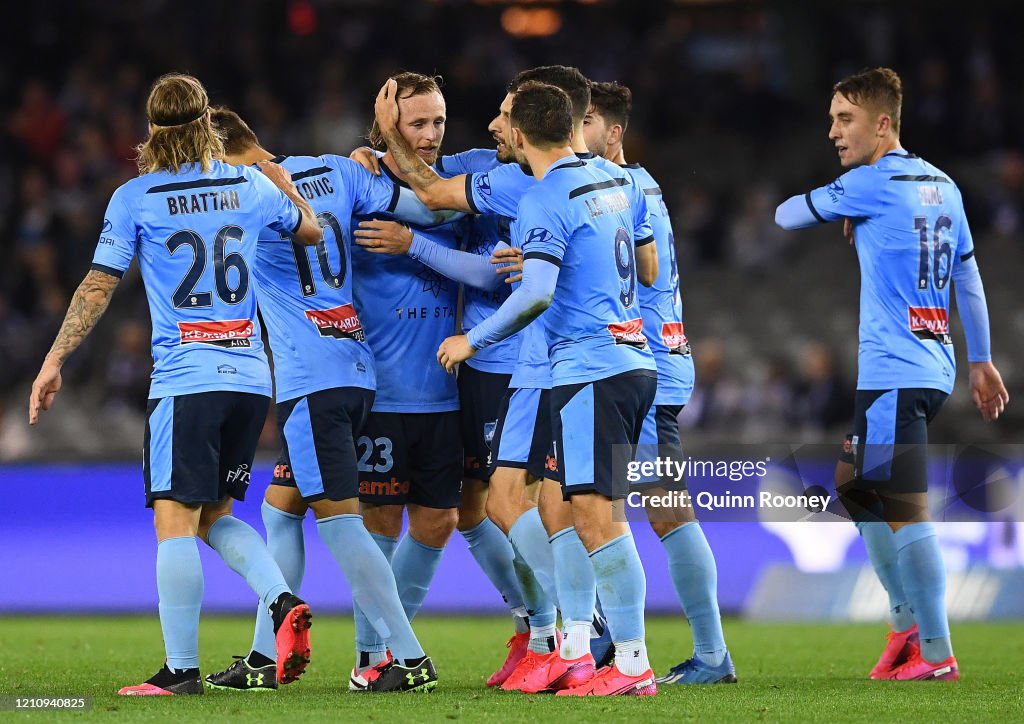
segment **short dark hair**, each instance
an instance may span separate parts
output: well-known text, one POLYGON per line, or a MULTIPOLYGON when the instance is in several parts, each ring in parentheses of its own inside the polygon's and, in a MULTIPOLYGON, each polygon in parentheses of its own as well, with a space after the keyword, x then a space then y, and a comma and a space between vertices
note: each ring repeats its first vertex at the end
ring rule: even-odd
POLYGON ((567 94, 571 105, 571 115, 574 125, 581 123, 589 108, 591 101, 591 83, 577 68, 561 65, 552 65, 539 67, 523 71, 517 74, 508 88, 508 92, 516 94, 525 83, 532 82, 538 82, 554 86, 567 94))
POLYGON ((211 120, 214 127, 222 138, 226 155, 232 155, 239 154, 252 147, 260 145, 257 136, 237 113, 224 106, 211 107, 211 120))
POLYGON ((569 145, 573 127, 570 98, 563 90, 553 85, 531 81, 520 86, 514 97, 510 114, 510 121, 513 128, 518 128, 532 145, 544 148, 569 145))
POLYGON ((887 113, 892 120, 892 126, 894 133, 898 134, 900 129, 901 113, 903 94, 902 81, 896 72, 885 66, 871 69, 865 69, 836 83, 833 88, 833 95, 840 93, 853 104, 863 107, 869 107, 875 111, 887 113))
POLYGON ((591 104, 595 109, 608 123, 621 125, 623 131, 627 130, 632 106, 632 94, 629 88, 616 82, 592 82, 591 87, 591 104))
MULTIPOLYGON (((438 75, 430 76, 418 73, 405 71, 389 77, 397 82, 396 99, 406 98, 421 95, 427 95, 435 92, 441 94, 442 77, 438 75)), ((387 150, 387 145, 375 118, 367 135, 370 146, 378 150, 387 150)))

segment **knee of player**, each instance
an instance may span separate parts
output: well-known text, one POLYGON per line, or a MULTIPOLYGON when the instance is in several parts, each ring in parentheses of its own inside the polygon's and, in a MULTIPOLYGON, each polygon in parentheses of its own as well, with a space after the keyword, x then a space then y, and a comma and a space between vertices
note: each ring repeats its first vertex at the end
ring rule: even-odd
POLYGON ((458 508, 440 509, 419 507, 414 511, 410 511, 410 532, 416 540, 425 545, 436 547, 444 547, 457 525, 459 518, 458 508))

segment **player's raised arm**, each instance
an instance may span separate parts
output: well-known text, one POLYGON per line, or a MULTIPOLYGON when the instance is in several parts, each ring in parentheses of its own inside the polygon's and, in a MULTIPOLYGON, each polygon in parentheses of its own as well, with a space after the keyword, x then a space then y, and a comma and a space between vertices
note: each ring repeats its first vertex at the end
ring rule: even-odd
POLYGON ((39 412, 49 410, 62 384, 60 371, 67 358, 82 342, 106 310, 120 278, 110 273, 93 269, 89 271, 75 292, 60 330, 32 386, 29 405, 29 424, 37 424, 39 412))
MULTIPOLYGON (((406 226, 393 221, 381 220, 362 221, 354 233, 355 243, 371 253, 390 255, 402 255, 406 254, 452 280, 475 287, 492 291, 499 289, 502 285, 502 279, 496 275, 491 260, 475 253, 448 248, 412 231, 406 226)), ((507 244, 499 242, 500 248, 509 249, 507 244)))
POLYGON ((447 179, 443 178, 420 158, 399 130, 398 83, 393 79, 389 79, 380 90, 375 102, 375 116, 377 125, 396 163, 422 201, 432 209, 452 209, 466 212, 474 211, 467 194, 466 176, 462 175, 447 179))
POLYGON ((309 204, 296 188, 289 173, 281 166, 271 161, 262 160, 256 163, 267 178, 271 181, 293 202, 300 212, 301 218, 299 226, 292 234, 293 239, 306 246, 314 245, 321 239, 322 231, 309 204))

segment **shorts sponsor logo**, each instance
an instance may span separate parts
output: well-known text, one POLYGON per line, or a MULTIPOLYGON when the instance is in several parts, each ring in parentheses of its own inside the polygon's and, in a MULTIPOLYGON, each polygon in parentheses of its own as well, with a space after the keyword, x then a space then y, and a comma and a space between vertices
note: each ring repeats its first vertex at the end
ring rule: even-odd
POLYGON ((235 470, 229 471, 226 477, 226 482, 231 483, 238 483, 248 485, 250 480, 250 472, 248 464, 243 464, 238 466, 235 470))
POLYGON ((285 464, 279 464, 275 466, 273 474, 273 479, 278 480, 292 480, 292 473, 289 465, 285 464))
POLYGON ((489 449, 493 440, 497 425, 497 421, 485 422, 483 426, 483 440, 489 449))
POLYGON ((849 455, 853 453, 854 443, 854 436, 847 436, 844 440, 842 449, 844 454, 849 455))
POLYGON ((554 455, 548 454, 545 460, 545 466, 544 466, 547 471, 556 472, 558 471, 558 466, 557 459, 554 455))
POLYGON ((663 323, 661 333, 663 342, 668 349, 670 354, 690 355, 691 350, 687 338, 684 331, 684 325, 680 322, 668 322, 663 323))
POLYGON ((643 322, 641 317, 624 322, 610 324, 606 327, 614 339, 616 344, 625 344, 644 349, 647 345, 647 340, 643 332, 643 322))
POLYGON ((909 307, 908 310, 910 331, 919 339, 926 340, 933 340, 948 345, 952 343, 949 327, 948 313, 946 309, 933 307, 909 307))
POLYGON ((322 337, 331 337, 339 339, 353 339, 360 342, 365 341, 365 334, 357 313, 352 304, 346 304, 331 309, 323 310, 305 310, 305 317, 313 323, 322 337))
POLYGON ((253 335, 254 325, 251 320, 227 320, 225 321, 188 322, 178 322, 181 345, 193 343, 204 343, 227 348, 247 348, 251 346, 250 339, 253 335))
POLYGON ((361 480, 359 484, 359 494, 367 496, 386 497, 405 495, 409 494, 410 486, 410 481, 400 481, 396 478, 392 477, 389 481, 375 481, 361 480))

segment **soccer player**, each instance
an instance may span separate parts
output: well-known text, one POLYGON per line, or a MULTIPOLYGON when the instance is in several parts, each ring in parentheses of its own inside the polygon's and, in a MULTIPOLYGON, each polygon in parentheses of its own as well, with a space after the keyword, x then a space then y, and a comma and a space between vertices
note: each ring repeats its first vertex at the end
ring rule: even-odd
MULTIPOLYGON (((457 520, 463 461, 459 423, 459 398, 455 380, 431 363, 437 345, 455 329, 457 285, 411 257, 377 255, 360 246, 352 247, 353 295, 377 368, 377 392, 367 424, 357 443, 360 499, 366 527, 390 560, 408 619, 412 620, 421 605, 457 520), (410 514, 407 534, 398 542, 404 510, 410 514)), ((424 163, 435 163, 445 128, 445 101, 434 77, 404 72, 394 77, 402 110, 400 134, 424 163)), ((388 660, 387 647, 359 607, 356 612, 357 663, 349 686, 363 688, 365 672, 388 660)), ((467 220, 455 216, 446 223, 428 228, 413 224, 415 233, 450 249, 457 249, 467 233, 467 220)), ((383 181, 396 197, 406 182, 390 155, 383 156, 383 181)), ((392 229, 393 220, 377 214, 360 227, 368 231, 392 229)), ((379 132, 371 128, 371 140, 382 146, 379 132)))
MULTIPOLYGON (((567 660, 577 660, 590 647, 598 664, 606 663, 611 656, 610 636, 599 615, 592 614, 595 584, 586 561, 586 551, 573 526, 571 509, 563 500, 559 484, 553 480, 541 485, 540 515, 524 491, 528 479, 524 473, 543 478, 555 466, 548 441, 550 437, 549 395, 551 373, 541 320, 525 328, 518 361, 492 443, 493 472, 487 506, 488 514, 509 536, 517 552, 533 572, 549 601, 557 601, 568 633, 560 649, 567 660)), ((550 83, 566 92, 572 104, 574 128, 573 149, 580 158, 594 159, 584 144, 581 127, 590 99, 589 82, 577 69, 564 66, 545 66, 522 72, 515 77, 489 130, 498 142, 496 159, 505 163, 492 170, 444 179, 424 164, 394 134, 387 136, 397 162, 402 164, 417 194, 432 208, 450 208, 496 214, 513 219, 524 192, 535 184, 534 179, 519 168, 508 146, 510 109, 517 87, 532 80, 550 83)), ((526 676, 557 643, 547 627, 531 626, 530 650, 520 653, 522 670, 508 676, 504 689, 522 688, 526 676)), ((626 185, 633 201, 635 240, 648 240, 651 235, 644 193, 633 186, 626 172, 601 159, 605 171, 616 177, 615 183, 626 185)), ((642 283, 650 284, 656 276, 656 249, 644 246, 637 250, 638 272, 642 283)), ((378 121, 390 106, 386 87, 378 97, 378 121)), ((548 605, 538 598, 531 610, 549 610, 548 605)), ((524 593, 529 597, 529 581, 522 579, 524 593)), ((515 659, 513 648, 506 665, 515 659)), ((541 618, 531 614, 533 625, 541 618)))
POLYGON ((634 216, 624 186, 595 166, 577 158, 570 145, 573 127, 572 108, 567 94, 554 86, 530 82, 518 87, 510 113, 513 147, 518 162, 539 181, 522 198, 512 232, 513 242, 524 251, 523 281, 497 312, 469 334, 446 339, 436 354, 446 370, 520 329, 548 309, 544 329, 549 348, 553 384, 551 394, 553 446, 565 496, 569 498, 576 530, 586 546, 615 646, 615 663, 595 673, 592 662, 568 661, 552 652, 544 665, 551 687, 563 695, 652 695, 657 689, 647 660, 643 629, 644 574, 627 522, 614 520, 612 447, 636 445, 644 417, 653 401, 656 388, 656 364, 644 337, 636 293, 637 284, 633 234, 634 216))
MULTIPOLYGON (((647 195, 659 262, 659 275, 652 287, 640 287, 638 293, 645 333, 656 361, 658 373, 657 394, 641 430, 639 453, 654 452, 682 460, 683 454, 677 418, 694 387, 694 367, 682 320, 682 303, 672 225, 660 186, 640 164, 626 164, 622 143, 628 126, 632 97, 630 89, 617 83, 597 82, 591 84, 591 108, 584 120, 583 133, 589 150, 625 168, 647 195)), ((668 516, 658 515, 659 509, 647 509, 651 524, 666 549, 672 582, 693 634, 694 654, 670 670, 658 683, 735 683, 735 668, 725 644, 717 598, 717 570, 714 556, 691 506, 683 506, 668 516)), ((657 480, 635 486, 658 494, 662 490, 686 490, 685 480, 657 480)))
POLYGON ((139 148, 139 176, 116 189, 109 203, 92 267, 75 293, 63 325, 33 385, 29 408, 29 424, 36 424, 40 410, 49 409, 62 383, 59 369, 101 317, 121 276, 138 255, 152 316, 154 362, 144 449, 146 505, 153 508, 157 538, 157 586, 166 660, 159 672, 142 684, 120 689, 122 695, 202 694, 203 686, 198 667, 198 624, 203 592, 203 574, 195 537, 198 533, 253 588, 274 624, 278 676, 298 676, 309 661, 310 607, 293 595, 259 533, 231 515, 232 499, 243 499, 258 439, 269 404, 271 381, 256 314, 256 295, 251 277, 260 231, 267 226, 304 244, 315 244, 321 236, 316 218, 283 169, 271 162, 240 169, 216 160, 224 154, 221 141, 211 124, 207 93, 199 81, 189 75, 170 74, 155 81, 146 104, 150 136, 139 148))
MULTIPOLYGON (((478 563, 499 591, 512 612, 515 631, 510 640, 507 661, 487 681, 490 686, 500 685, 508 677, 505 671, 517 663, 530 638, 530 621, 543 623, 543 613, 535 607, 527 608, 514 565, 514 552, 506 536, 485 514, 489 449, 505 393, 519 352, 519 335, 514 336, 488 349, 488 353, 460 368, 458 375, 462 440, 464 448, 463 481, 458 527, 478 563)), ((399 224, 391 224, 384 228, 355 230, 356 243, 374 254, 408 255, 446 277, 463 284, 462 328, 467 331, 491 314, 509 294, 510 288, 505 281, 509 267, 500 266, 496 269, 491 260, 494 249, 508 249, 508 225, 494 215, 472 216, 465 250, 450 249, 435 243, 399 224)), ((445 157, 445 173, 462 160, 460 155, 445 157)), ((537 584, 528 570, 520 572, 534 588, 537 584)))
MULTIPOLYGON (((300 193, 309 201, 324 232, 314 249, 300 246, 268 227, 261 236, 254 273, 259 288, 260 306, 274 354, 278 422, 283 450, 262 508, 269 546, 293 590, 299 589, 304 571, 302 521, 308 509, 313 509, 318 531, 349 583, 355 600, 386 642, 395 659, 368 677, 367 691, 402 691, 433 688, 438 680, 432 662, 421 649, 402 607, 390 563, 368 533, 359 512, 356 443, 371 408, 376 386, 374 362, 353 302, 350 249, 352 215, 389 211, 393 202, 392 185, 345 158, 333 155, 276 157, 261 146, 255 134, 237 114, 223 107, 212 111, 213 122, 224 140, 226 162, 243 167, 271 159, 287 170, 300 193)), ((273 647, 271 623, 261 607, 258 612, 252 651, 222 672, 205 677, 211 687, 238 690, 277 688, 270 657, 273 647)))
POLYGON ((876 495, 884 522, 857 522, 873 565, 892 601, 907 600, 910 615, 897 617, 884 657, 891 663, 886 671, 873 670, 876 677, 898 680, 957 680, 960 672, 953 653, 945 607, 945 569, 927 504, 927 427, 953 389, 955 363, 949 326, 949 280, 954 282, 967 343, 972 398, 985 420, 995 420, 1008 402, 1008 393, 991 359, 987 309, 973 244, 959 189, 947 174, 903 148, 899 138, 902 82, 891 68, 875 68, 847 77, 832 87, 829 135, 845 173, 830 184, 788 199, 776 210, 776 223, 791 230, 843 219, 851 222, 861 271, 860 340, 853 445, 857 486, 876 495))

